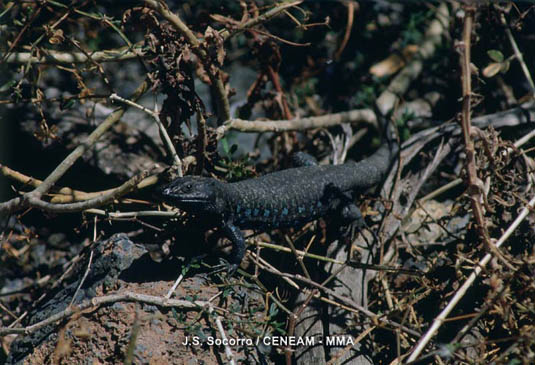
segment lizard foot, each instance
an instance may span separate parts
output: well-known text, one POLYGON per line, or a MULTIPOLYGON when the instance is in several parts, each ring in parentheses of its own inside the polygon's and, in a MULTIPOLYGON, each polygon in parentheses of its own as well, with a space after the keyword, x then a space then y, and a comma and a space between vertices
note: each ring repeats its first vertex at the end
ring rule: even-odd
POLYGON ((228 277, 232 277, 236 272, 239 266, 238 264, 228 262, 228 261, 222 258, 219 259, 220 263, 220 264, 213 266, 212 269, 209 273, 210 274, 215 274, 226 271, 228 277))

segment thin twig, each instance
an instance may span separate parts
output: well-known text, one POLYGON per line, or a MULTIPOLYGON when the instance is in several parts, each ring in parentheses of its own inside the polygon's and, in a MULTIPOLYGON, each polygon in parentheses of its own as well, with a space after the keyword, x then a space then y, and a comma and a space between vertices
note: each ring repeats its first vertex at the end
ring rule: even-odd
POLYGON ((6 53, 4 54, 0 63, 4 63, 7 59, 10 54, 11 54, 12 50, 16 47, 22 36, 29 28, 35 19, 37 19, 40 13, 44 6, 44 4, 36 4, 36 8, 31 8, 31 17, 26 23, 23 28, 17 35, 11 44, 10 44, 8 49, 6 53))
POLYGON ((134 107, 144 112, 150 116, 156 123, 158 127, 163 140, 163 142, 167 149, 169 154, 173 159, 176 167, 177 173, 179 177, 183 177, 183 166, 182 162, 179 157, 169 136, 165 127, 161 121, 158 113, 130 100, 121 97, 114 93, 110 95, 110 99, 118 101, 130 106, 134 107))
POLYGON ((113 93, 113 87, 112 87, 108 77, 107 76, 102 65, 98 62, 92 58, 92 57, 84 48, 80 46, 79 42, 73 38, 69 36, 65 36, 68 41, 77 49, 85 55, 89 63, 93 64, 93 65, 96 69, 101 74, 103 83, 107 87, 108 91, 108 92, 113 93))
POLYGON ((69 307, 72 306, 80 289, 85 281, 90 271, 91 266, 94 253, 94 252, 92 249, 91 251, 88 264, 85 272, 73 296, 69 305, 69 307))
POLYGON ((522 70, 526 78, 531 89, 531 93, 535 98, 535 85, 528 68, 524 60, 523 55, 520 51, 512 33, 506 21, 503 11, 500 15, 500 20, 505 29, 505 32, 510 42, 514 52, 515 56, 519 62, 522 70))
MULTIPOLYGON (((306 298, 303 301, 291 314, 289 317, 288 332, 287 332, 289 337, 295 336, 295 329, 297 321, 309 304, 314 297, 319 295, 319 290, 315 289, 309 291, 309 294, 305 290, 304 294, 307 294, 306 298)), ((292 363, 291 360, 292 352, 290 347, 285 347, 284 349, 286 361, 286 364, 290 365, 292 363)))
POLYGON ((176 211, 144 211, 122 212, 109 212, 99 209, 88 209, 83 211, 85 213, 89 213, 104 216, 111 219, 123 220, 126 219, 134 219, 140 217, 146 217, 151 216, 172 218, 180 215, 180 213, 176 211))
POLYGON ((197 136, 197 163, 196 168, 198 174, 201 174, 204 168, 205 161, 206 155, 206 149, 208 142, 207 134, 206 129, 206 121, 203 110, 199 107, 197 110, 198 135, 197 136))
MULTIPOLYGON (((295 254, 301 257, 305 257, 317 260, 337 264, 342 265, 346 264, 344 262, 327 257, 306 252, 299 250, 295 250, 295 254)), ((265 242, 254 242, 247 240, 246 242, 251 245, 257 245, 261 247, 273 249, 273 250, 285 252, 290 254, 294 252, 288 247, 265 242)))
POLYGON ((184 278, 184 275, 181 273, 172 286, 169 290, 165 297, 167 299, 171 298, 172 295, 178 286, 184 278))
MULTIPOLYGON (((258 264, 258 266, 270 271, 272 273, 281 277, 288 285, 292 287, 298 291, 302 290, 301 287, 290 278, 283 276, 281 276, 282 272, 265 260, 261 258, 258 254, 253 252, 249 252, 250 256, 251 254, 258 264)), ((287 312, 290 316, 291 312, 291 311, 287 312)))
POLYGON ((281 85, 279 75, 275 70, 272 65, 267 65, 267 72, 270 79, 277 93, 280 97, 280 102, 281 104, 283 117, 289 120, 293 119, 293 116, 290 110, 287 102, 286 97, 281 85))
MULTIPOLYGON (((4 310, 7 314, 11 316, 12 318, 17 319, 17 316, 13 313, 6 307, 0 302, 0 309, 4 310)), ((2 295, 4 295, 3 293, 2 295)))
POLYGON ((289 235, 284 235, 286 241, 290 247, 291 250, 294 255, 295 258, 298 262, 303 272, 308 279, 312 279, 303 261, 303 255, 301 255, 295 247, 295 246, 292 241, 288 236, 289 235))
POLYGON ((353 28, 354 14, 356 6, 359 4, 351 0, 344 3, 347 8, 347 22, 345 32, 341 43, 338 49, 335 53, 334 58, 335 60, 339 60, 342 53, 347 45, 353 28))
POLYGON ((255 28, 254 32, 265 36, 286 44, 296 47, 307 47, 311 46, 311 42, 303 43, 298 43, 290 41, 270 33, 255 28))
POLYGON ((219 315, 213 313, 213 307, 209 304, 208 312, 214 317, 216 324, 218 330, 223 340, 225 350, 225 354, 227 358, 227 359, 231 365, 235 365, 236 361, 228 343, 228 340, 225 332, 220 318, 219 315))
POLYGON ((263 23, 287 9, 294 6, 301 4, 304 0, 299 0, 297 1, 284 1, 265 13, 253 18, 246 22, 229 31, 228 29, 222 30, 220 33, 224 40, 226 40, 233 36, 242 32, 259 24, 263 23))

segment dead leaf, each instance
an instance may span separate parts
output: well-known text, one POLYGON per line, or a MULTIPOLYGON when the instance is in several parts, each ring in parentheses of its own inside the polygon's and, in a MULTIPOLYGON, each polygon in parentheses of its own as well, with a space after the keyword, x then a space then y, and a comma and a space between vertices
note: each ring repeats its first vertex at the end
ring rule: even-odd
POLYGON ((59 44, 63 42, 64 42, 65 38, 63 32, 63 30, 59 29, 57 30, 55 30, 49 40, 49 43, 54 44, 59 44))
POLYGON ((207 47, 208 52, 211 57, 214 57, 214 54, 218 65, 221 66, 223 65, 225 57, 225 50, 223 46, 223 39, 220 35, 219 32, 209 26, 208 26, 205 32, 204 36, 207 47))
POLYGON ((482 73, 484 77, 490 78, 496 75, 502 68, 502 64, 500 63, 495 62, 491 63, 483 69, 482 73))

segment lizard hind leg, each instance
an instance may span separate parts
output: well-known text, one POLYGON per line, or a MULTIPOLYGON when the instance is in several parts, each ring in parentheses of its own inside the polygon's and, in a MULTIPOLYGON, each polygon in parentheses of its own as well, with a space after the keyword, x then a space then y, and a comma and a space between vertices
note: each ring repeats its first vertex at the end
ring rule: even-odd
POLYGON ((376 232, 367 225, 363 218, 360 210, 355 204, 351 203, 344 206, 341 210, 341 221, 346 223, 344 223, 340 226, 341 234, 349 240, 348 244, 355 238, 358 233, 365 229, 371 234, 372 238, 372 242, 370 242, 366 236, 367 235, 363 235, 364 240, 367 244, 369 249, 370 249, 372 243, 375 242, 380 243, 379 238, 376 232))
POLYGON ((329 203, 331 211, 334 211, 341 221, 342 225, 356 223, 359 229, 364 227, 365 225, 360 209, 354 204, 351 193, 342 191, 338 187, 331 183, 326 186, 324 196, 329 203))
POLYGON ((340 212, 340 216, 342 224, 346 225, 350 224, 355 226, 359 231, 367 226, 362 216, 360 209, 353 203, 343 205, 340 212))
POLYGON ((357 205, 353 202, 353 198, 350 192, 343 192, 333 184, 328 184, 325 190, 325 196, 330 203, 330 209, 334 211, 337 218, 337 224, 339 227, 339 231, 341 235, 351 240, 355 237, 356 233, 360 232, 362 229, 367 227, 360 210, 357 205))

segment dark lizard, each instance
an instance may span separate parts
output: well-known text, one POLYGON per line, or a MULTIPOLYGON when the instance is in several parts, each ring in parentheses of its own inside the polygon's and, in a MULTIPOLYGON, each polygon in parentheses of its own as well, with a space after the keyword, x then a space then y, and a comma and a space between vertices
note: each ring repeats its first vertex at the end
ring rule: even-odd
POLYGON ((398 149, 396 142, 386 142, 373 155, 359 162, 350 161, 340 165, 317 165, 311 156, 304 154, 297 154, 297 161, 301 166, 275 172, 259 177, 232 183, 227 183, 211 178, 192 176, 178 178, 159 189, 164 201, 202 218, 213 227, 220 227, 233 244, 230 259, 229 272, 234 273, 245 255, 245 239, 240 229, 267 230, 273 228, 298 226, 321 217, 337 217, 345 224, 362 221, 360 210, 354 203, 354 193, 364 190, 380 183, 384 178, 398 149))

